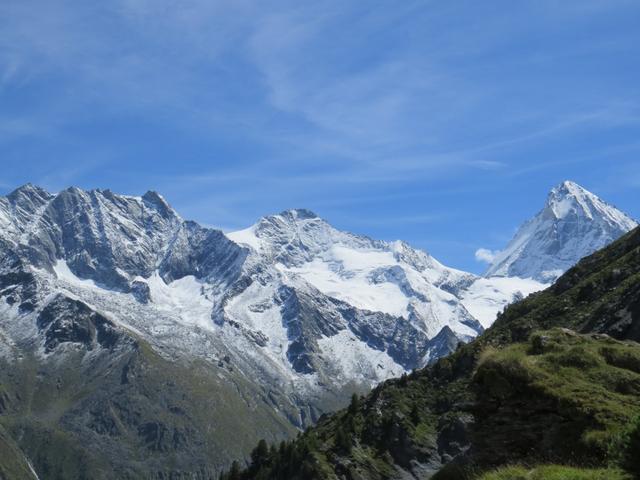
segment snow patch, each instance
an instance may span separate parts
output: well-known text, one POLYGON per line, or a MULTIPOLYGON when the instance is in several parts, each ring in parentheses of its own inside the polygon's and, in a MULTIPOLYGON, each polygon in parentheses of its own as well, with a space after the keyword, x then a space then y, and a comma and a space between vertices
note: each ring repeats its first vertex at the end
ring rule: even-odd
POLYGON ((83 279, 79 277, 74 273, 70 269, 67 262, 63 260, 58 259, 53 266, 54 271, 58 279, 64 282, 80 287, 103 290, 102 288, 96 284, 93 280, 89 279, 83 279))
POLYGON ((461 295, 461 301, 468 311, 487 329, 495 320, 498 313, 502 311, 506 306, 530 294, 548 287, 549 285, 530 278, 526 279, 515 277, 491 277, 487 278, 479 278, 468 287, 461 295))
POLYGON ((323 338, 318 341, 319 346, 326 358, 335 359, 340 370, 338 381, 344 384, 359 378, 367 379, 371 385, 376 384, 388 378, 400 376, 405 370, 400 366, 385 352, 369 348, 366 344, 361 341, 349 330, 342 330, 335 335, 323 338))
POLYGON ((553 204, 552 207, 554 213, 558 219, 565 218, 574 208, 574 202, 569 198, 565 198, 560 201, 553 204))
MULTIPOLYGON (((349 266, 354 267, 356 263, 359 268, 352 270, 336 257, 330 262, 317 258, 299 267, 287 268, 280 264, 276 266, 285 273, 292 273, 299 276, 326 295, 342 300, 360 309, 383 312, 396 316, 407 316, 409 301, 397 285, 387 282, 375 284, 370 281, 368 276, 372 268, 385 264, 377 262, 370 263, 370 268, 364 268, 362 255, 358 257, 356 262, 346 262, 349 266)), ((348 257, 342 249, 341 253, 343 259, 348 257)))
POLYGON ((170 313, 177 313, 177 318, 186 325, 196 325, 207 330, 213 330, 213 323, 211 319, 211 314, 213 307, 213 303, 204 293, 204 283, 193 276, 186 276, 167 284, 156 271, 151 277, 146 280, 150 288, 151 299, 155 307, 170 313))
POLYGON ((243 230, 232 232, 227 233, 226 236, 231 240, 237 243, 242 245, 246 245, 252 248, 256 251, 260 251, 261 245, 260 239, 255 235, 254 227, 250 227, 243 230))
POLYGON ((30 471, 33 475, 36 480, 40 480, 40 479, 35 470, 32 464, 28 458, 26 457, 24 457, 25 460, 30 471))

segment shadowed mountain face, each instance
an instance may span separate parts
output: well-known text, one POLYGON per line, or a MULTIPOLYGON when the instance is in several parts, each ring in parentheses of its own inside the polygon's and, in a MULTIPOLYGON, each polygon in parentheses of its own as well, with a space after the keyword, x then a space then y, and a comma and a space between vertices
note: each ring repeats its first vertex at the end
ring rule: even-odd
POLYGON ((636 460, 640 425, 640 267, 640 229, 636 228, 613 244, 580 261, 549 288, 509 307, 486 332, 470 343, 419 372, 381 384, 364 398, 354 397, 349 408, 322 419, 298 439, 265 456, 255 458, 248 470, 228 478, 295 479, 319 478, 376 479, 399 478, 475 479, 493 468, 521 463, 528 466, 555 463, 591 467, 616 465, 630 474, 615 469, 597 473, 565 471, 563 478, 636 478, 640 471, 636 460))
POLYGON ((52 272, 57 262, 64 261, 75 275, 84 279, 89 279, 104 287, 125 291, 129 291, 131 279, 139 276, 147 278, 156 272, 167 281, 190 275, 220 278, 233 277, 243 260, 243 251, 220 232, 203 228, 192 222, 184 222, 156 192, 148 192, 142 197, 117 196, 108 190, 95 190, 87 192, 72 187, 54 196, 35 186, 26 185, 0 200, 0 223, 2 227, 2 237, 32 266, 52 272))

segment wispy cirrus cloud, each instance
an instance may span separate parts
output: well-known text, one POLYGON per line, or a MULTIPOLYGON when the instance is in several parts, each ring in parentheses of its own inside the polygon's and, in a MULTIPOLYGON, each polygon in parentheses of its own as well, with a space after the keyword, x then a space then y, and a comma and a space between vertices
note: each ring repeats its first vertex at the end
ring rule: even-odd
MULTIPOLYGON (((295 159, 327 155, 387 174, 392 164, 397 173, 405 169, 407 178, 422 170, 429 176, 431 164, 441 169, 444 157, 453 170, 461 166, 489 166, 483 152, 508 150, 524 142, 530 142, 601 121, 607 112, 583 101, 582 112, 548 104, 529 107, 518 131, 498 128, 505 120, 513 124, 514 113, 493 118, 493 129, 487 137, 485 124, 474 120, 498 94, 504 103, 506 90, 491 84, 492 76, 482 77, 482 62, 486 55, 504 50, 510 37, 531 20, 526 15, 486 19, 461 36, 463 23, 450 22, 451 8, 418 2, 406 2, 391 10, 381 5, 362 7, 329 0, 306 5, 278 1, 268 7, 251 2, 207 2, 196 0, 181 3, 128 0, 97 7, 66 0, 42 4, 36 1, 5 4, 1 12, 6 20, 0 35, 4 83, 19 84, 52 72, 78 94, 48 99, 34 109, 31 130, 43 125, 54 128, 81 120, 97 110, 106 115, 157 114, 164 122, 174 115, 180 118, 178 128, 201 131, 239 129, 254 141, 267 143, 279 150, 293 147, 295 159), (251 99, 246 105, 240 99, 244 80, 251 99), (483 138, 482 143, 472 135, 456 139, 460 132, 474 132, 483 138), (396 34, 396 29, 408 32, 406 36, 396 34)), ((549 13, 576 22, 607 7, 602 2, 590 2, 577 9, 576 5, 532 7, 530 13, 544 21, 549 13)), ((624 121, 620 112, 610 112, 609 121, 624 121)), ((554 53, 567 54, 565 44, 554 53)), ((492 159, 495 165, 506 161, 492 159)))
MULTIPOLYGON (((638 137, 640 110, 639 71, 635 59, 640 9, 633 0, 542 1, 519 4, 503 0, 487 5, 474 2, 342 2, 331 0, 303 3, 290 1, 122 0, 100 3, 71 0, 26 0, 0 3, 0 158, 10 184, 32 176, 55 187, 73 182, 85 186, 105 186, 131 193, 153 188, 163 191, 187 215, 211 224, 247 225, 263 214, 295 206, 324 210, 348 226, 375 217, 366 228, 382 236, 423 238, 440 246, 458 245, 452 237, 476 228, 489 209, 478 204, 491 204, 490 231, 505 231, 523 220, 517 198, 547 188, 568 176, 595 183, 614 177, 609 163, 624 162, 629 165, 618 189, 634 190, 633 150, 620 150, 638 137), (514 205, 505 205, 499 195, 511 195, 514 205), (431 220, 432 212, 447 212, 443 219, 431 220), (429 192, 456 191, 439 197, 429 192)), ((497 248, 488 237, 475 243, 497 248)), ((465 244, 465 253, 473 263, 473 248, 465 244)))

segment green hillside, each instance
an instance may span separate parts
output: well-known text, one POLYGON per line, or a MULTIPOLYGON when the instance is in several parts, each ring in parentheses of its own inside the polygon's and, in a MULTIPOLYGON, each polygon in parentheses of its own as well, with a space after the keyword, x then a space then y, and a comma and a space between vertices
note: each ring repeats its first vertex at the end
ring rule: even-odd
POLYGON ((24 356, 17 362, 0 362, 0 480, 31 478, 7 473, 4 477, 1 473, 18 471, 20 459, 28 458, 42 480, 91 480, 208 479, 217 477, 222 465, 228 465, 237 452, 250 452, 255 437, 271 431, 273 440, 293 435, 295 429, 261 401, 260 392, 239 375, 232 386, 220 380, 207 363, 166 360, 140 339, 123 338, 123 350, 117 353, 102 351, 90 357, 81 349, 68 352, 63 361, 48 361, 36 356, 24 356), (15 453, 11 454, 3 440, 7 440, 15 453))

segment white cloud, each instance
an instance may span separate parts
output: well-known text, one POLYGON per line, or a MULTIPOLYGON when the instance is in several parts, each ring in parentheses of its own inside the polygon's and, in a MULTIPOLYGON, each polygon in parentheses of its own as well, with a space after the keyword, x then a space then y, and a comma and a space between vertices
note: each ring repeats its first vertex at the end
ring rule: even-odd
POLYGON ((495 258, 499 251, 494 251, 484 248, 479 248, 475 253, 476 260, 485 263, 491 263, 495 258))

